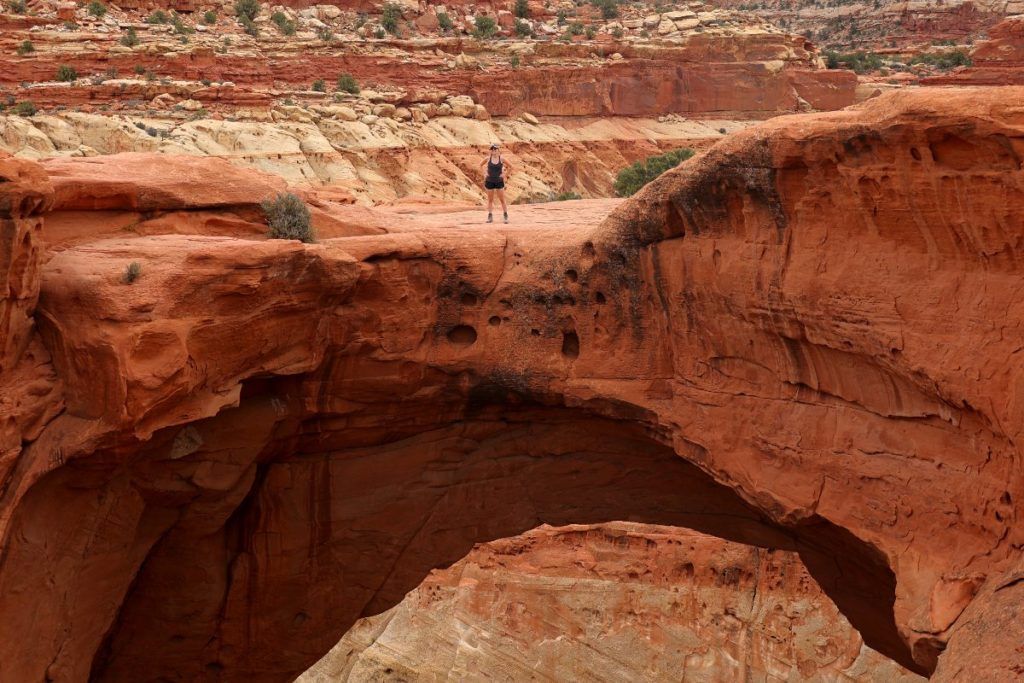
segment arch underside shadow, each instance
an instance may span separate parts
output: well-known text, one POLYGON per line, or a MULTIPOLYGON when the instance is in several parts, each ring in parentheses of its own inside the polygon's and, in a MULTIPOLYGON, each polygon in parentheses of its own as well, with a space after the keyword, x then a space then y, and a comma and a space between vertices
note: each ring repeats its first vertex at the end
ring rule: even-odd
MULTIPOLYGON (((583 410, 518 401, 481 404, 452 405, 436 400, 381 407, 356 416, 320 415, 280 426, 258 462, 248 492, 219 531, 200 542, 188 528, 171 530, 149 555, 93 668, 98 679, 121 680, 143 660, 179 679, 183 663, 201 668, 193 673, 234 679, 287 680, 315 662, 356 620, 394 606, 434 568, 457 562, 477 543, 518 534, 542 524, 559 525, 623 520, 686 527, 746 544, 797 551, 820 585, 871 645, 909 668, 916 668, 892 621, 895 578, 878 555, 847 532, 821 519, 788 529, 778 526, 677 454, 640 423, 591 415, 583 410), (213 585, 188 581, 210 567, 220 567, 213 585), (214 631, 195 615, 213 616, 214 631)), ((275 401, 257 388, 249 402, 275 401)), ((498 398, 484 392, 483 402, 498 398)))
MULTIPOLYGON (((639 420, 598 416, 585 410, 524 400, 497 387, 465 394, 448 390, 411 400, 298 409, 293 379, 249 383, 240 406, 188 427, 161 431, 133 462, 106 471, 93 464, 87 474, 73 465, 59 469, 29 495, 18 523, 30 525, 33 498, 97 496, 81 482, 90 478, 108 488, 127 479, 145 502, 149 524, 160 529, 128 585, 88 587, 121 604, 92 656, 92 679, 114 681, 137 680, 140 670, 151 680, 220 680, 289 681, 325 654, 355 621, 397 605, 434 568, 451 565, 478 543, 516 535, 538 526, 627 521, 685 527, 740 543, 797 551, 814 577, 869 645, 909 668, 916 668, 893 622, 894 576, 876 552, 843 530, 821 519, 792 528, 780 527, 676 453, 639 420), (201 484, 204 493, 183 506, 173 489, 201 484), (196 446, 190 452, 180 455, 183 439, 196 446)), ((75 525, 118 524, 116 519, 72 518, 44 526, 48 535, 75 525)), ((34 545, 50 540, 20 533, 26 540, 10 557, 30 561, 34 545)))

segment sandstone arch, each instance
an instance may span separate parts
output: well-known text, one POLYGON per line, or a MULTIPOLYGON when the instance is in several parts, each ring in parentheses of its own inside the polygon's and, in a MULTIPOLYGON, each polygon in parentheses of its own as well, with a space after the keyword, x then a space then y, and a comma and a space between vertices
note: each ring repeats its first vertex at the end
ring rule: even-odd
MULTIPOLYGON (((991 644, 974 636, 994 624, 1011 629, 1020 556, 1019 375, 1019 230, 1024 221, 1021 112, 1004 103, 1021 90, 898 94, 851 111, 775 120, 736 136, 650 186, 600 226, 484 232, 440 229, 338 239, 314 246, 177 235, 106 240, 60 251, 44 267, 35 347, 20 345, 16 371, 39 382, 10 423, 26 444, 5 460, 0 578, 0 643, 29 642, 7 660, 31 676, 110 676, 152 660, 166 677, 200 664, 210 677, 242 677, 235 663, 265 642, 256 637, 287 614, 293 630, 316 621, 287 591, 273 592, 247 555, 307 560, 332 537, 368 527, 324 528, 331 515, 290 496, 292 470, 302 469, 300 491, 336 486, 317 453, 376 448, 373 466, 351 485, 357 491, 405 469, 379 462, 417 433, 484 437, 486 422, 515 415, 537 429, 555 420, 586 427, 573 440, 599 436, 619 464, 639 453, 677 457, 704 473, 702 493, 732 491, 713 505, 749 510, 757 543, 807 543, 835 557, 867 558, 853 575, 878 588, 894 575, 896 597, 843 605, 842 584, 824 585, 874 646, 930 672, 948 640, 958 659, 940 658, 939 676, 1000 676, 1017 663, 1010 636, 991 644), (955 164, 919 152, 956 135, 955 164), (118 278, 131 259, 142 263, 143 277, 127 290, 118 278), (305 534, 273 534, 289 518, 316 521, 305 534), (576 334, 577 354, 562 354, 565 332, 576 334), (154 625, 147 633, 137 628, 140 613, 154 625)), ((396 598, 426 567, 402 569, 362 581, 362 611, 396 598)), ((545 506, 484 533, 502 534, 556 514, 545 506)), ((275 643, 282 660, 316 657, 300 639, 275 643)), ((433 477, 433 450, 413 444, 412 460, 433 477)), ((519 436, 525 453, 566 436, 519 436)), ((411 513, 390 529, 413 534, 424 516, 411 513)), ((7 210, 8 224, 30 229, 39 219, 7 210)), ((337 597, 314 594, 303 601, 327 609, 337 597)), ((535 466, 582 461, 555 457, 526 461, 535 466)), ((654 487, 668 476, 659 468, 644 484, 654 487)), ((512 493, 475 504, 510 504, 512 493)), ((471 541, 455 532, 454 551, 471 541)), ((589 514, 624 514, 610 507, 589 514)))

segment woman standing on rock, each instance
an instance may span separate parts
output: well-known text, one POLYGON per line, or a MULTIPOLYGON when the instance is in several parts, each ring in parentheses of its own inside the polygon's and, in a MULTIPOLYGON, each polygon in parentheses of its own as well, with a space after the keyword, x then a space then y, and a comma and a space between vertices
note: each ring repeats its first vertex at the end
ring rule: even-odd
POLYGON ((487 192, 488 202, 488 208, 487 223, 493 222, 492 211, 494 200, 496 193, 503 210, 504 223, 508 223, 508 214, 504 191, 505 181, 511 169, 510 165, 502 160, 499 144, 495 143, 490 145, 490 151, 488 157, 480 166, 482 171, 486 165, 485 188, 487 192))

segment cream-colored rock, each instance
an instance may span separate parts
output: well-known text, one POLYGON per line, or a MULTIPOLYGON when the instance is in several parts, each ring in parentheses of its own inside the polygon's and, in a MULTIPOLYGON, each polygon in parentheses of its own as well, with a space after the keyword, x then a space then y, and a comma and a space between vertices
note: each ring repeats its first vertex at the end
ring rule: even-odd
POLYGON ((537 117, 531 113, 527 112, 523 112, 521 115, 522 120, 533 125, 538 125, 539 121, 537 117))
POLYGON ((396 107, 393 113, 393 118, 398 121, 407 121, 412 120, 412 114, 410 110, 405 107, 396 107))
POLYGON ((187 111, 197 111, 204 108, 203 107, 202 103, 196 100, 192 99, 188 99, 179 103, 177 106, 187 111))
POLYGON ((473 117, 478 120, 488 120, 491 118, 489 113, 482 104, 475 105, 475 109, 473 117))
POLYGON ((411 118, 413 122, 420 123, 425 123, 429 121, 429 117, 426 113, 422 108, 415 108, 411 110, 411 118))
POLYGON ((316 8, 318 17, 324 21, 332 21, 341 17, 343 13, 339 7, 332 5, 317 5, 316 8))
POLYGON ((452 115, 468 118, 473 118, 476 114, 476 105, 471 97, 463 95, 449 98, 446 103, 450 106, 452 115))
POLYGON ((677 29, 674 22, 669 20, 665 19, 658 24, 657 31, 658 34, 663 36, 675 32, 677 29))
POLYGON ((454 63, 456 68, 472 68, 478 66, 479 62, 477 58, 467 55, 464 53, 460 53, 455 58, 454 63))
POLYGON ((609 56, 609 58, 613 61, 619 61, 623 60, 623 55, 620 53, 614 53, 609 56))
POLYGON ((436 115, 440 117, 446 117, 454 115, 450 104, 446 103, 441 104, 437 105, 437 110, 436 115))
POLYGON ((701 21, 699 18, 693 17, 674 21, 674 25, 676 29, 681 31, 693 29, 701 25, 701 21))
POLYGON ((643 22, 643 26, 649 29, 657 27, 662 21, 661 16, 656 14, 645 16, 643 22))
POLYGON ((394 116, 396 109, 395 105, 388 103, 383 103, 373 106, 372 112, 374 115, 382 118, 386 118, 394 116))
POLYGON ((371 114, 367 114, 360 118, 360 122, 366 125, 371 125, 377 123, 379 119, 379 117, 375 115, 371 114))

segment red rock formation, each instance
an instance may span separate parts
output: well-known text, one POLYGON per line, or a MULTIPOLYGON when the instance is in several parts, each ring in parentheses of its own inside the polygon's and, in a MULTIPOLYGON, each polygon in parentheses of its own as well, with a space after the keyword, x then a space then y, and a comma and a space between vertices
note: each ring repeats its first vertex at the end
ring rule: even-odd
MULTIPOLYGON (((13 53, 20 36, 12 36, 10 51, 0 54, 0 87, 54 81, 59 64, 70 62, 82 74, 101 74, 112 68, 129 75, 137 65, 163 77, 232 82, 236 87, 205 87, 188 94, 207 105, 248 106, 268 104, 277 85, 307 88, 312 77, 335 79, 340 73, 351 73, 362 83, 378 83, 424 93, 470 94, 496 116, 515 115, 527 110, 538 115, 593 116, 656 116, 674 112, 695 115, 737 115, 763 117, 806 107, 833 109, 853 104, 856 79, 853 73, 812 68, 811 48, 801 37, 782 34, 759 34, 726 38, 697 36, 681 47, 638 48, 618 46, 626 58, 622 62, 589 60, 593 45, 538 45, 537 56, 525 58, 530 68, 444 69, 444 59, 425 48, 457 53, 482 48, 450 39, 408 46, 409 54, 399 59, 394 54, 347 52, 319 47, 264 54, 261 59, 197 49, 187 53, 161 54, 109 54, 101 50, 82 52, 70 60, 65 54, 40 50, 24 58, 13 53)), ((176 92, 176 86, 142 82, 68 86, 61 84, 16 90, 18 99, 31 99, 39 106, 100 104, 152 99, 158 92, 176 92)), ((116 44, 117 35, 95 34, 92 42, 116 44)), ((45 36, 33 34, 32 39, 39 44, 45 36)))
POLYGON ((794 554, 739 545, 682 529, 620 523, 601 526, 542 527, 517 537, 480 545, 454 566, 433 572, 395 608, 357 623, 328 654, 296 683, 327 683, 362 680, 463 680, 502 677, 508 680, 868 680, 905 683, 923 680, 869 649, 822 592, 794 554))
MULTIPOLYGON (((114 237, 61 249, 44 266, 35 320, 52 361, 34 356, 36 422, 4 421, 4 443, 12 443, 0 501, 0 647, 6 674, 17 680, 128 680, 142 671, 177 679, 284 680, 308 668, 356 620, 396 605, 432 568, 458 560, 477 542, 517 534, 541 524, 593 523, 619 519, 683 526, 744 543, 798 551, 812 575, 871 646, 913 668, 944 679, 1008 679, 1019 666, 1018 564, 1024 537, 1016 514, 1024 493, 1016 443, 1024 422, 1019 403, 1022 304, 1016 296, 1024 202, 1022 89, 924 89, 880 97, 854 110, 773 120, 734 136, 655 182, 597 226, 585 205, 554 208, 575 214, 575 223, 549 226, 551 207, 529 208, 506 230, 456 225, 443 213, 395 225, 390 234, 347 237, 313 244, 174 234, 114 237), (121 277, 131 261, 142 267, 134 284, 121 277)), ((25 206, 23 184, 1 183, 2 206, 25 206)), ((161 156, 147 171, 162 184, 161 156)))
POLYGON ((924 79, 923 83, 929 85, 984 85, 999 86, 1024 84, 1024 17, 1015 17, 1007 19, 991 29, 989 33, 990 40, 982 42, 971 52, 972 67, 960 69, 950 74, 924 79))

